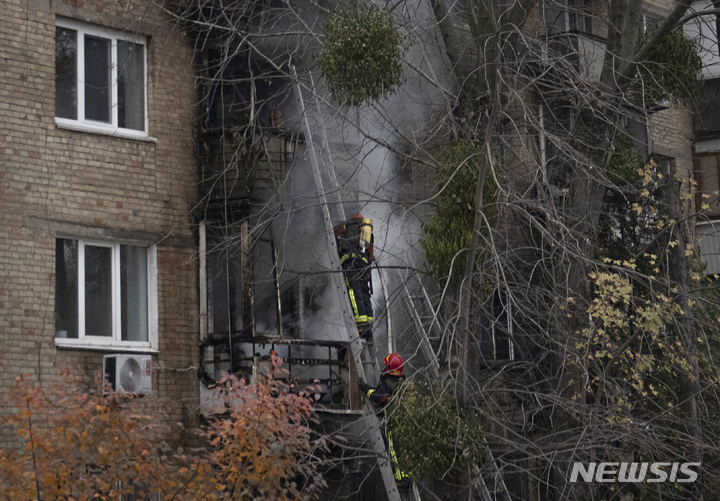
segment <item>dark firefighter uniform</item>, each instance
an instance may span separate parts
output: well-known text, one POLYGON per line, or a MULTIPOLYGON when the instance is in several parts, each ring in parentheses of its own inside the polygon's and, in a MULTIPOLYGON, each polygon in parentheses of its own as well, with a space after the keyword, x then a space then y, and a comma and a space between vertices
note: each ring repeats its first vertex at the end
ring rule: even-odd
POLYGON ((372 221, 364 218, 361 214, 355 214, 349 219, 333 228, 336 239, 341 265, 343 270, 355 321, 357 325, 359 333, 364 336, 371 336, 371 327, 373 320, 373 315, 371 299, 372 287, 371 266, 373 262, 373 246, 372 221))
POLYGON ((359 250, 353 249, 344 253, 340 258, 342 268, 344 272, 352 306, 355 320, 357 324, 368 324, 373 322, 373 315, 370 290, 371 272, 370 261, 368 257, 359 250))
MULTIPOLYGON (((367 396, 372 403, 379 409, 379 413, 384 414, 384 409, 389 400, 402 383, 404 379, 402 374, 404 362, 401 356, 396 353, 392 353, 385 358, 385 366, 384 371, 376 388, 373 388, 363 381, 359 381, 359 387, 367 396)), ((394 476, 397 483, 401 485, 409 482, 410 478, 410 474, 405 472, 400 468, 393 442, 392 430, 387 435, 386 442, 394 468, 394 476)))

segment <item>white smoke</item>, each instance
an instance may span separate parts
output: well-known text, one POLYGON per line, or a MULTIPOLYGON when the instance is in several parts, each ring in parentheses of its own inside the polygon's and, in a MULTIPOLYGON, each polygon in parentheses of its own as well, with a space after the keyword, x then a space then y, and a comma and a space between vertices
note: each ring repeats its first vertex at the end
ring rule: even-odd
MULTIPOLYGON (((294 164, 278 194, 278 214, 271 226, 272 236, 277 245, 283 290, 302 275, 303 287, 311 289, 313 298, 312 308, 303 311, 302 336, 310 339, 346 341, 344 321, 340 316, 341 302, 348 301, 330 286, 329 274, 336 271, 331 268, 327 240, 333 238, 327 231, 313 174, 313 157, 308 148, 314 147, 321 172, 324 192, 335 225, 356 212, 374 221, 375 255, 378 266, 386 268, 387 287, 390 297, 397 297, 407 271, 395 271, 423 266, 423 256, 417 244, 421 233, 420 219, 407 203, 409 186, 412 180, 404 153, 414 153, 425 146, 416 144, 433 127, 432 120, 447 107, 448 78, 438 80, 438 75, 448 75, 435 48, 433 53, 424 44, 412 43, 418 40, 430 40, 438 34, 426 5, 418 2, 414 9, 407 6, 397 15, 404 25, 409 47, 405 56, 410 63, 406 68, 406 82, 389 100, 357 109, 343 109, 333 104, 317 73, 300 75, 303 85, 304 110, 296 99, 288 99, 282 106, 287 128, 306 134, 304 145, 298 148, 294 164), (307 136, 302 120, 305 112, 310 123, 311 137, 307 136)), ((378 272, 373 272, 376 343, 386 352, 386 301, 378 272)), ((408 319, 401 316, 396 319, 396 331, 400 331, 408 319)))

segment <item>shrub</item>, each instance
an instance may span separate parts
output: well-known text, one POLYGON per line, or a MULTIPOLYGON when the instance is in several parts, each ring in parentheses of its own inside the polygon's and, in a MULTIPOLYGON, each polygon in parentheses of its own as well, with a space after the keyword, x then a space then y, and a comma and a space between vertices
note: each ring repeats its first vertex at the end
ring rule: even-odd
POLYGON ((316 453, 326 450, 324 437, 314 438, 307 424, 314 417, 313 396, 306 392, 294 393, 278 377, 283 360, 274 355, 268 375, 249 385, 233 376, 227 376, 219 382, 217 393, 225 404, 199 433, 206 439, 205 446, 186 453, 181 449, 173 452, 162 439, 168 429, 157 424, 163 421, 157 411, 148 413, 152 400, 113 393, 98 375, 94 392, 85 392, 86 382, 64 370, 60 382, 44 386, 36 384, 26 375, 19 377, 7 400, 18 411, 2 420, 16 429, 21 447, 18 451, 0 450, 0 501, 98 500, 115 501, 127 495, 134 500, 217 501, 243 499, 261 499, 273 501, 303 501, 311 498, 325 484, 317 468, 319 461, 316 453))
MULTIPOLYGON (((698 53, 698 46, 697 42, 688 38, 680 31, 676 31, 667 36, 657 49, 649 61, 639 66, 639 74, 640 78, 637 84, 652 101, 657 102, 667 99, 677 102, 685 98, 693 97, 702 86, 700 75, 702 61, 698 53)), ((654 30, 648 30, 639 40, 638 45, 642 46, 652 34, 654 30)))
MULTIPOLYGON (((469 248, 475 217, 475 198, 482 152, 470 140, 464 139, 446 150, 437 168, 437 178, 440 189, 435 210, 429 221, 423 225, 423 235, 420 242, 425 251, 431 274, 438 280, 454 279, 459 280, 464 273, 466 254, 460 254, 461 250, 469 248)), ((491 225, 497 217, 497 208, 498 188, 491 172, 487 172, 483 188, 483 212, 491 225)), ((479 263, 486 257, 482 250, 478 254, 479 263)))
POLYGON ((446 393, 440 393, 436 387, 427 388, 426 393, 421 393, 416 385, 411 381, 406 381, 391 402, 389 422, 395 448, 401 468, 419 479, 435 478, 440 479, 452 470, 464 470, 468 465, 475 464, 481 460, 484 452, 482 428, 479 423, 469 419, 467 415, 456 408, 450 395, 446 393))
POLYGON ((323 76, 327 82, 333 97, 340 105, 357 106, 366 101, 377 100, 389 96, 402 82, 402 37, 396 28, 390 11, 374 5, 365 5, 357 9, 341 9, 334 12, 328 17, 325 27, 325 40, 319 63, 323 76))
POLYGON ((214 500, 257 499, 272 501, 309 500, 325 483, 317 468, 320 458, 315 454, 326 450, 324 437, 314 439, 307 422, 314 418, 313 399, 307 392, 291 393, 291 387, 280 379, 282 359, 274 354, 268 375, 259 377, 255 383, 250 385, 234 376, 226 375, 217 385, 217 395, 226 404, 210 420, 201 432, 209 444, 209 453, 204 461, 196 462, 190 459, 188 468, 180 470, 185 475, 180 484, 188 485, 188 494, 191 499, 214 500))
POLYGON ((162 490, 161 485, 169 473, 168 466, 161 458, 166 451, 161 438, 162 428, 156 424, 158 420, 142 411, 139 399, 112 393, 103 396, 103 382, 98 378, 94 394, 83 390, 85 383, 64 370, 60 381, 45 388, 33 382, 26 376, 18 377, 7 401, 19 411, 5 418, 4 422, 14 426, 23 448, 16 452, 0 451, 0 500, 17 501, 75 499, 117 500, 120 494, 133 494, 137 500, 149 499, 162 490))

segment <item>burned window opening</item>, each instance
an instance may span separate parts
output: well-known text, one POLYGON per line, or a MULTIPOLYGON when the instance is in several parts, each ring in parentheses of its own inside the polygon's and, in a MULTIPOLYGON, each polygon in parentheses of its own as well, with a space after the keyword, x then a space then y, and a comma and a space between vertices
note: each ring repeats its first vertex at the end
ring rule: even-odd
MULTIPOLYGON (((291 336, 298 337, 302 335, 304 314, 318 310, 312 288, 306 286, 302 276, 281 283, 280 269, 277 249, 273 240, 262 236, 251 242, 249 225, 246 220, 241 226, 224 227, 207 224, 206 265, 207 326, 208 338, 211 343, 232 345, 237 342, 261 336, 276 338, 291 336)), ((229 349, 225 355, 230 362, 235 354, 234 349, 229 349)))
POLYGON ((277 252, 273 241, 266 238, 260 238, 249 244, 248 225, 246 221, 240 227, 240 234, 236 234, 238 228, 226 228, 208 225, 206 258, 208 318, 208 335, 212 337, 232 335, 247 338, 254 337, 257 333, 281 337, 283 332, 281 291, 277 252))
POLYGON ((298 144, 302 142, 302 135, 289 133, 256 135, 253 139, 252 149, 247 148, 240 133, 230 131, 230 135, 226 134, 207 139, 203 146, 204 153, 201 160, 201 182, 200 191, 205 203, 204 209, 208 217, 223 218, 228 210, 237 212, 236 206, 244 207, 251 203, 260 203, 269 198, 279 187, 294 159, 298 144))
MULTIPOLYGON (((277 190, 294 158, 297 147, 303 140, 303 135, 287 131, 281 107, 290 95, 287 79, 263 62, 254 60, 248 51, 242 51, 229 60, 224 60, 222 51, 209 48, 202 52, 200 98, 205 108, 200 120, 198 152, 200 185, 200 194, 208 212, 221 214, 230 206, 246 204, 250 201, 263 202, 277 190)), ((216 217, 214 213, 207 217, 216 217)))
POLYGON ((506 291, 496 287, 490 297, 484 301, 482 307, 477 309, 475 320, 477 327, 476 331, 480 333, 479 345, 480 359, 487 365, 502 361, 514 360, 514 349, 511 339, 513 328, 512 303, 506 291))

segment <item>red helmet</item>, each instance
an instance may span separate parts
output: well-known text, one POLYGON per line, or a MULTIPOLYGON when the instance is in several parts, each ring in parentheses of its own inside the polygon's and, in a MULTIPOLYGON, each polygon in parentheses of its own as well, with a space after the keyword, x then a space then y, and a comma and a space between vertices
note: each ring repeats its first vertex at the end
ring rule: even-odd
POLYGON ((401 376, 403 372, 404 361, 400 355, 396 353, 392 353, 384 358, 385 366, 383 371, 387 374, 392 375, 401 376))
POLYGON ((362 215, 363 214, 357 213, 353 215, 352 214, 351 219, 354 218, 364 219, 362 215))

